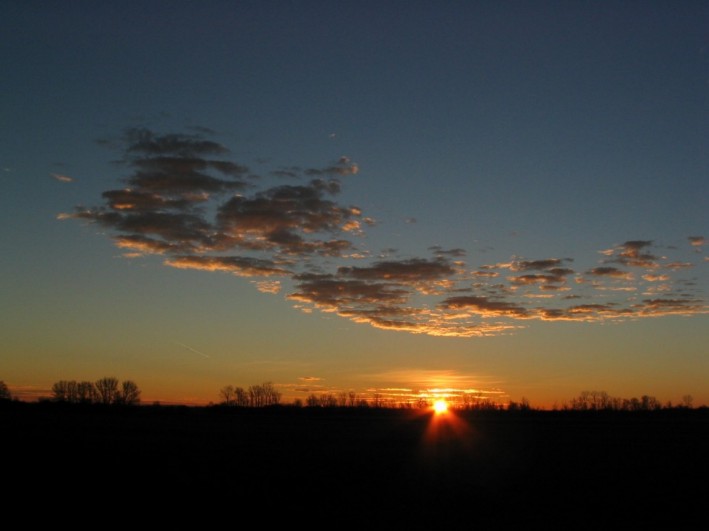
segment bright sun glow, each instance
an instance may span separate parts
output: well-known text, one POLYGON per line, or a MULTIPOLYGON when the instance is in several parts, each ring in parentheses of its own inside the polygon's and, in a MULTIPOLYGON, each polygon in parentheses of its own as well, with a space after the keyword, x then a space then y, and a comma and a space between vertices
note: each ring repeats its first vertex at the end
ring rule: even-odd
POLYGON ((438 414, 442 414, 448 411, 448 405, 446 401, 442 399, 438 399, 440 400, 435 401, 433 407, 435 413, 438 414))

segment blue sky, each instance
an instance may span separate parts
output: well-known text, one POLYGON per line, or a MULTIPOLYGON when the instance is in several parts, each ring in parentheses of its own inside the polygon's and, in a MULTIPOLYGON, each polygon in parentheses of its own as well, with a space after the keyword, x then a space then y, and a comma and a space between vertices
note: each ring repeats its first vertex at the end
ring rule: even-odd
POLYGON ((2 199, 4 349, 0 377, 19 393, 35 397, 60 379, 93 379, 107 374, 137 380, 148 399, 201 403, 216 399, 219 387, 273 381, 289 397, 354 389, 361 394, 446 387, 549 406, 591 389, 625 397, 647 394, 677 402, 686 393, 707 404, 707 252, 708 216, 709 9, 700 2, 447 2, 175 2, 51 3, 10 1, 0 7, 2 86, 0 158, 5 195, 2 199), (192 190, 177 178, 199 174, 213 180, 191 181, 192 190), (187 237, 187 220, 204 228, 187 237), (157 184, 156 174, 180 170, 157 184))

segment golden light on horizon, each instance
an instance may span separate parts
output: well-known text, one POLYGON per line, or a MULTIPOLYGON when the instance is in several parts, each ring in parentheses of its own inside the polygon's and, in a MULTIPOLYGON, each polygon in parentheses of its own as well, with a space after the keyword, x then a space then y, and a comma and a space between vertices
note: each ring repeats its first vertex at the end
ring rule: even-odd
POLYGON ((434 413, 437 415, 445 414, 448 410, 449 406, 447 402, 443 399, 439 399, 434 402, 433 407, 434 413))

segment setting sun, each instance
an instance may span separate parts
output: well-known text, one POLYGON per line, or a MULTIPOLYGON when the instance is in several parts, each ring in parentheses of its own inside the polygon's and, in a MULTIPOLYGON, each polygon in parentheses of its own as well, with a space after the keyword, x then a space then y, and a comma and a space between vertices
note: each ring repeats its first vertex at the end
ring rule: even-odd
POLYGON ((433 407, 434 412, 437 414, 442 414, 447 412, 448 410, 448 404, 445 400, 441 399, 440 399, 436 401, 435 400, 433 407))

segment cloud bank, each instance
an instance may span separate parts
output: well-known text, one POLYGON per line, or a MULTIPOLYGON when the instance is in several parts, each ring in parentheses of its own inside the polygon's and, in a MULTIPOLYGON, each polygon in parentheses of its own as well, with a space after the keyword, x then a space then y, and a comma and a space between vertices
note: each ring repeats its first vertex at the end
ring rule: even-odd
POLYGON ((260 292, 280 295, 304 311, 318 310, 382 329, 430 335, 468 337, 498 334, 518 328, 531 320, 599 321, 707 313, 707 306, 692 274, 695 267, 706 267, 706 256, 694 261, 666 256, 663 251, 702 253, 705 237, 692 234, 678 247, 663 246, 652 240, 628 240, 584 257, 513 257, 502 263, 469 264, 469 254, 462 248, 447 249, 432 244, 428 256, 401 258, 390 249, 375 253, 363 246, 365 231, 377 224, 358 207, 340 202, 344 179, 355 179, 360 167, 345 156, 319 167, 283 167, 260 175, 231 160, 228 148, 207 137, 208 132, 160 134, 146 129, 130 129, 123 134, 120 164, 128 170, 122 187, 103 192, 100 206, 81 207, 57 217, 83 220, 107 228, 117 246, 130 258, 158 254, 169 267, 224 273, 250 278, 260 292))

